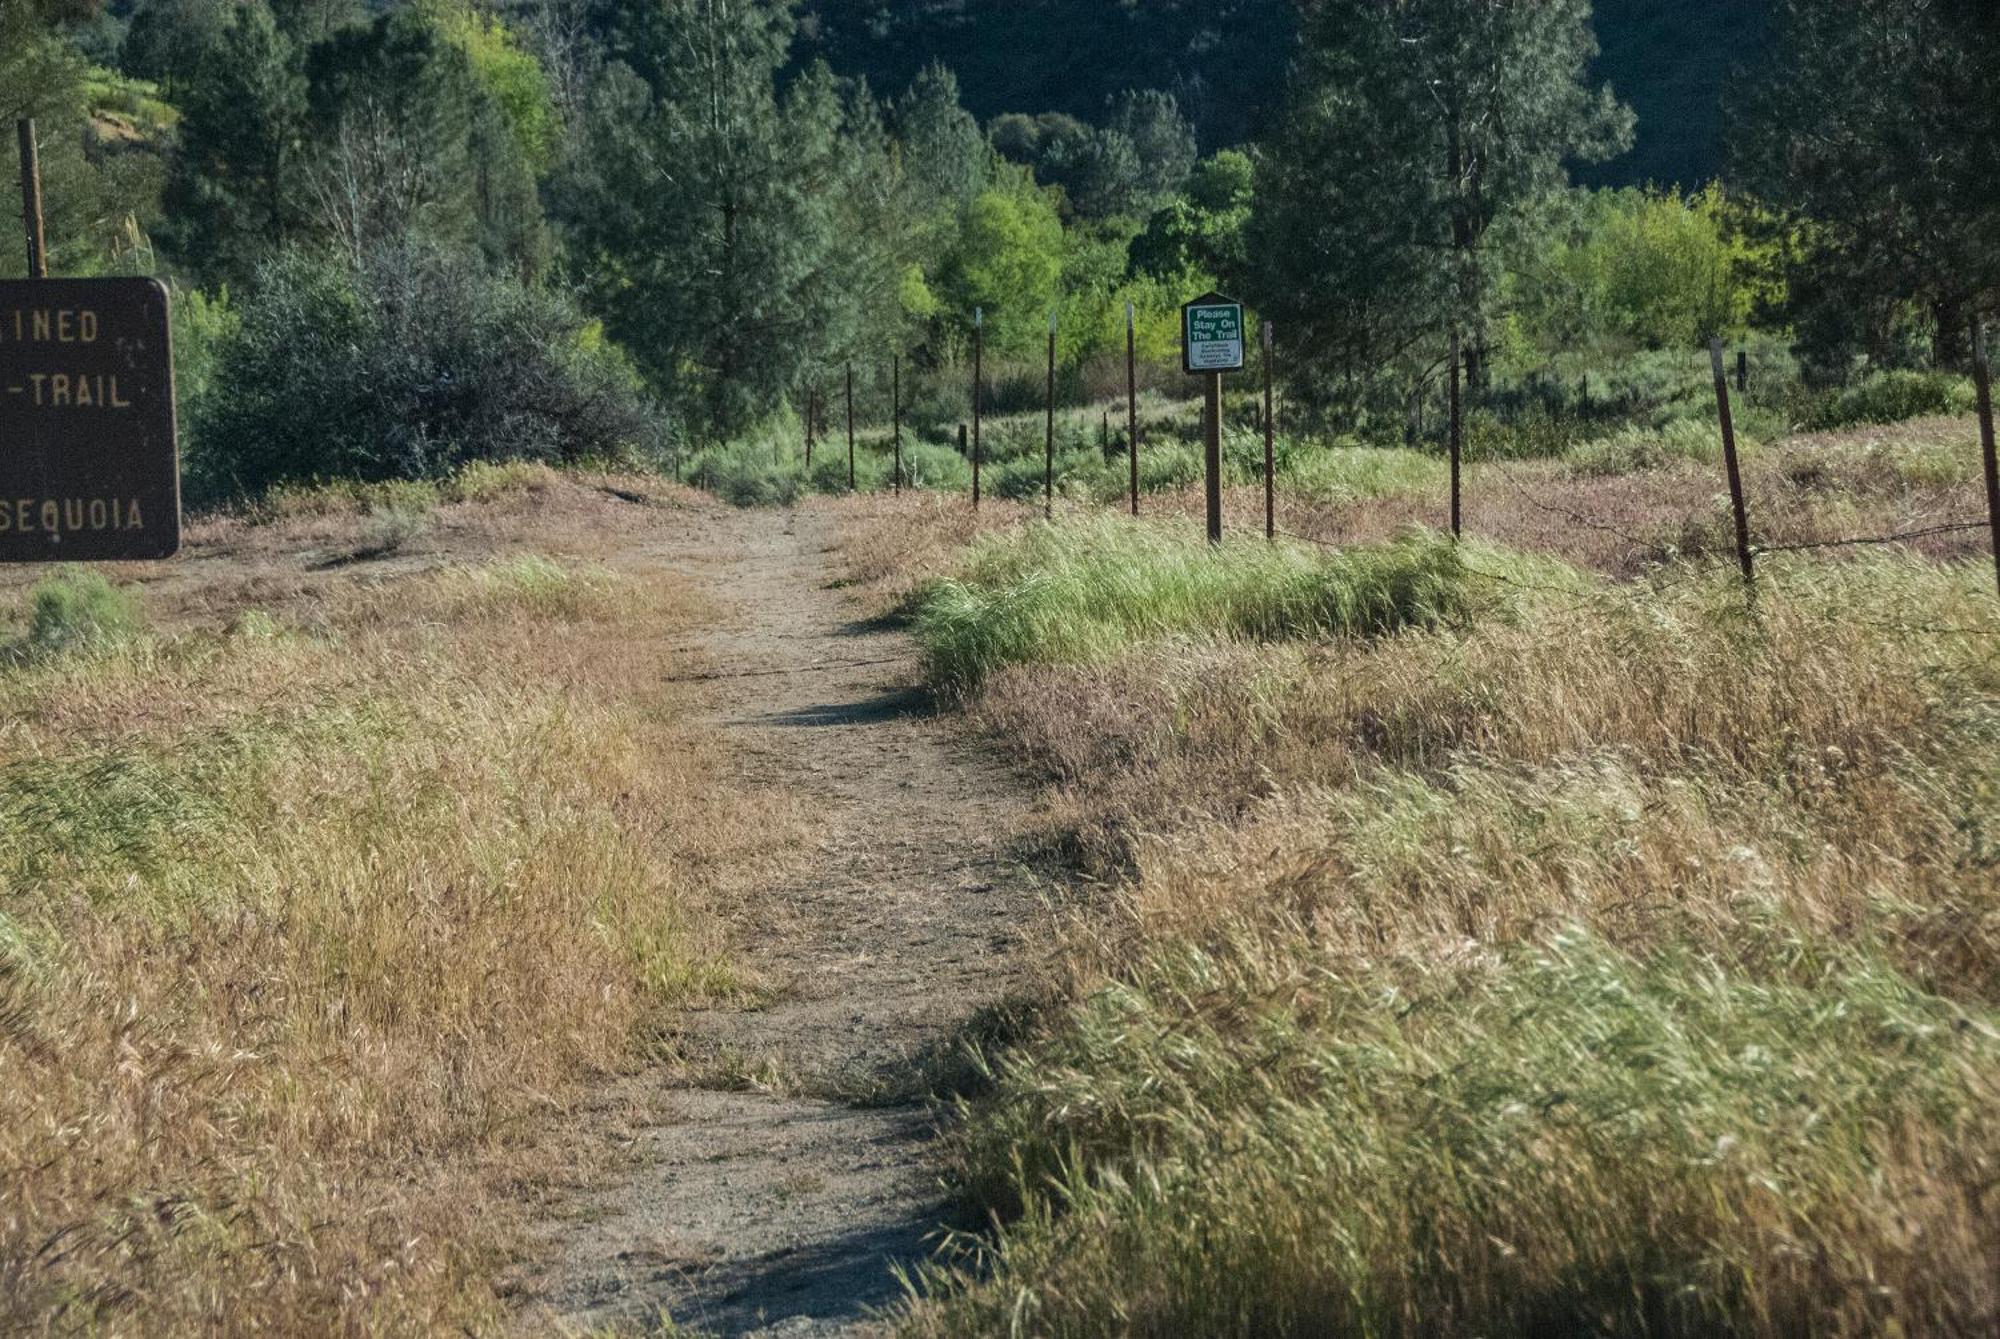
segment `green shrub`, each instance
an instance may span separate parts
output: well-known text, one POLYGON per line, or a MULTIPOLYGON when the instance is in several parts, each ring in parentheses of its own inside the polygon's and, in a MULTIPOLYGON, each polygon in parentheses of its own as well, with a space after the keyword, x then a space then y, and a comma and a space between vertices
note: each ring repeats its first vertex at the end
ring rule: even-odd
POLYGON ((1893 370, 1869 376, 1819 408, 1817 418, 1808 425, 1816 430, 1830 430, 1853 426, 1889 424, 1926 416, 1965 414, 1973 409, 1973 391, 1967 379, 1946 373, 1905 370, 1893 370))
POLYGON ((221 339, 212 385, 193 421, 186 471, 189 497, 198 502, 261 494, 277 484, 328 479, 429 479, 447 476, 469 460, 609 460, 657 454, 664 435, 658 411, 639 394, 631 371, 614 349, 589 336, 590 324, 563 296, 491 273, 478 263, 417 244, 373 251, 358 270, 304 252, 286 251, 266 266, 235 327, 221 339))
POLYGON ((768 443, 746 440, 705 450, 690 462, 684 473, 690 483, 710 491, 739 507, 790 506, 805 489, 801 463, 794 455, 775 458, 768 443))
POLYGON ((1084 523, 1033 526, 1024 532, 989 538, 974 547, 962 577, 935 585, 919 602, 917 629, 932 679, 947 687, 967 687, 1005 664, 1087 662, 1105 659, 1143 640, 1175 636, 1284 640, 1379 634, 1463 618, 1479 603, 1455 545, 1431 533, 1412 533, 1388 544, 1328 552, 1295 545, 1254 541, 1213 548, 1189 527, 1161 528, 1102 518, 1084 523))
POLYGON ((31 653, 44 656, 100 647, 127 640, 139 632, 141 623, 136 604, 128 594, 112 586, 101 573, 85 568, 65 565, 36 584, 30 593, 30 616, 26 644, 31 653))
POLYGON ((906 439, 903 450, 904 487, 952 492, 969 491, 971 472, 969 462, 958 454, 954 447, 906 439))
MULTIPOLYGON (((1719 463, 1723 453, 1718 425, 1694 418, 1674 419, 1660 429, 1627 428, 1613 435, 1578 444, 1563 454, 1564 463, 1571 473, 1584 476, 1612 476, 1663 468, 1681 460, 1710 464, 1719 463)), ((1748 448, 1754 444, 1746 437, 1739 437, 1739 447, 1748 448)))
POLYGON ((1285 489, 1320 500, 1338 502, 1381 497, 1433 493, 1448 485, 1448 467, 1436 458, 1409 450, 1354 446, 1333 445, 1327 446, 1304 446, 1279 459, 1278 476, 1285 489))

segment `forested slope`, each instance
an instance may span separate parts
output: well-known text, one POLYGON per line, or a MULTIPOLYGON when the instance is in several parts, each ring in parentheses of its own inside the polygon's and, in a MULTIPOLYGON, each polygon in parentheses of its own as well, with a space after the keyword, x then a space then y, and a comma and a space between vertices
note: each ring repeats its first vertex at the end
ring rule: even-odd
MULTIPOLYGON (((865 75, 878 90, 902 89, 925 63, 937 58, 957 72, 968 108, 984 121, 1005 112, 1061 111, 1088 120, 1100 119, 1107 99, 1126 88, 1159 88, 1176 94, 1208 150, 1246 140, 1279 99, 1295 26, 1293 0, 1149 0, 832 0, 808 2, 801 56, 824 55, 841 73, 865 75)), ((1631 153, 1588 175, 1593 184, 1698 183, 1719 170, 1719 98, 1730 68, 1760 33, 1769 0, 1598 0, 1597 29, 1604 50, 1597 71, 1638 114, 1637 141, 1631 153)))

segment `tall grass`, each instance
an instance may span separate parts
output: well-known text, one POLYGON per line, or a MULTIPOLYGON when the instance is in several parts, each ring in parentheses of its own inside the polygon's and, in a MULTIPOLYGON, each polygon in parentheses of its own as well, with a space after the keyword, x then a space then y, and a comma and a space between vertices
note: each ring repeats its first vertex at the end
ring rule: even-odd
MULTIPOLYGON (((1754 614, 1725 567, 1679 566, 1622 586, 1461 550, 1465 578, 1506 595, 1443 621, 1407 620, 1373 634, 1257 644, 1233 634, 1231 601, 1160 602, 1175 615, 1121 621, 1098 606, 1154 610, 1149 577, 1101 578, 1078 595, 1075 553, 1047 533, 973 550, 960 602, 1001 630, 968 702, 977 720, 1051 775, 1051 821, 1120 891, 1071 926, 1064 1002, 1030 1041, 987 1060, 992 1090, 966 1107, 952 1158, 964 1194, 1004 1224, 904 1319, 911 1334, 1965 1334, 2000 1322, 2000 1235, 1987 1200, 2000 1153, 2000 714, 1999 618, 1984 565, 1932 566, 1906 557, 1766 562, 1754 614), (1080 638, 1076 610, 1114 627, 1080 638), (1001 597, 1065 618, 1016 616, 1001 597)), ((1129 570, 1158 538, 1107 542, 1129 570)), ((1290 580, 1282 563, 1258 570, 1271 598, 1290 580)))
POLYGON ((1000 1239, 992 1279, 946 1295, 912 1331, 950 1335, 1611 1334, 1974 1334, 1991 1325, 1995 1246, 1982 1191, 2000 1140, 2000 1016, 1928 995, 1868 956, 1833 949, 1796 980, 1748 978, 1684 948, 1635 958, 1574 927, 1556 926, 1539 942, 1411 959, 1360 959, 1315 949, 1310 925, 1238 928, 1216 951, 1163 945, 1087 1000, 1052 1042, 999 1064, 996 1089, 960 1154, 983 1197, 1026 1215, 1000 1239))
POLYGON ((1171 636, 1282 639, 1371 634, 1462 619, 1477 603, 1477 592, 1450 540, 1415 532, 1386 545, 1333 552, 1259 541, 1211 547, 1188 528, 1163 529, 1100 519, 1081 523, 1031 527, 1020 534, 985 539, 971 551, 963 575, 935 586, 918 611, 917 628, 931 676, 952 688, 972 686, 1002 665, 1036 662, 1085 662, 1106 659, 1144 639, 1171 636))
POLYGON ((82 649, 104 648, 129 639, 137 633, 141 622, 137 606, 130 594, 111 585, 102 574, 86 567, 64 566, 37 584, 30 593, 30 616, 23 647, 30 655, 49 656, 82 649))
POLYGON ((783 819, 710 784, 708 745, 672 723, 645 659, 692 609, 667 589, 529 556, 322 595, 307 629, 250 609, 227 632, 128 637, 94 655, 32 658, 0 672, 0 711, 13 725, 0 756, 0 1331, 123 1333, 435 1333, 499 1321, 490 1282, 506 1242, 509 1181, 537 1173, 536 1132, 590 1074, 625 1062, 637 1028, 683 1002, 734 989, 699 907, 708 867, 721 849, 753 862, 783 819))

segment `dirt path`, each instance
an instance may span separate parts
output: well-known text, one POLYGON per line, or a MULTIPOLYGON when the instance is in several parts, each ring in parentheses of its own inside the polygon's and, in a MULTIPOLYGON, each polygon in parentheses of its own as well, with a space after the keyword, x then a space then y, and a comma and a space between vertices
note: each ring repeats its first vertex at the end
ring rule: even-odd
POLYGON ((867 1312, 900 1294, 891 1266, 921 1258, 947 1207, 925 1155, 932 1125, 922 1102, 925 1054, 978 1010, 1022 983, 1021 943, 1044 917, 1034 878, 1012 859, 1012 838, 1029 800, 1023 784, 929 715, 907 635, 856 624, 833 588, 832 521, 810 511, 701 514, 661 560, 698 583, 731 615, 704 639, 718 673, 711 706, 742 779, 811 796, 818 844, 807 879, 753 893, 736 912, 740 956, 778 989, 771 1005, 755 1011, 702 1013, 688 1020, 683 1046, 707 1087, 683 1087, 666 1098, 667 1121, 642 1133, 638 1170, 629 1182, 576 1206, 555 1229, 557 1264, 535 1288, 538 1314, 554 1314, 563 1330, 646 1330, 664 1315, 697 1333, 815 1335, 865 1330, 867 1312))

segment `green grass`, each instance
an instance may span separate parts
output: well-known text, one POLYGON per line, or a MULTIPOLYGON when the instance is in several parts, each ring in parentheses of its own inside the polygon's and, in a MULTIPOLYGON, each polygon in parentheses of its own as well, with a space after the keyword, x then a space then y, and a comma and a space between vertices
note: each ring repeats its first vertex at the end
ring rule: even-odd
MULTIPOLYGON (((1448 486, 1449 473, 1446 462, 1414 451, 1338 444, 1301 446, 1278 457, 1278 486, 1315 500, 1336 503, 1393 496, 1435 494, 1448 486)), ((1261 458, 1251 470, 1251 479, 1261 478, 1261 458)))
POLYGON ((1313 951, 1303 925, 1266 935, 1244 928, 1217 953, 1186 944, 1162 948, 1083 1004, 1053 1039, 997 1065, 997 1088, 960 1150, 962 1174, 984 1202, 1026 1211, 992 1248, 990 1278, 957 1286, 912 1329, 939 1334, 1281 1335, 1858 1333, 1897 1313, 1913 1333, 1973 1333, 1981 1314, 1977 1293, 1886 1294, 1953 1274, 1962 1243, 1944 1235, 1905 1253, 1893 1209, 1912 1161, 1965 1175, 1942 1213, 1979 1214, 1978 1168, 1994 1147, 2000 1017, 1926 994, 1866 953, 1832 949, 1779 980, 1748 979, 1702 953, 1678 949, 1639 959, 1573 927, 1535 943, 1422 961, 1361 961, 1313 951))
MULTIPOLYGON (((1696 418, 1675 419, 1656 429, 1629 427, 1614 434, 1580 443, 1563 453, 1563 463, 1571 473, 1587 476, 1613 476, 1660 468, 1681 461, 1713 465, 1720 463, 1723 455, 1719 426, 1713 421, 1696 418)), ((1756 445, 1748 437, 1739 435, 1738 447, 1747 450, 1756 445)))
POLYGON ((1151 527, 1102 518, 1085 522, 1034 526, 1017 534, 988 538, 973 548, 961 577, 939 583, 920 600, 916 623, 932 680, 954 688, 970 687, 1004 664, 1085 663, 1107 659, 1144 640, 1172 637, 1278 640, 1370 635, 1464 619, 1482 602, 1482 591, 1448 538, 1415 532, 1384 545, 1327 551, 1295 544, 1240 540, 1214 549, 1189 527, 1151 527))
POLYGON ((140 631, 141 619, 135 602, 129 594, 111 585, 101 573, 83 567, 65 566, 35 585, 31 592, 25 649, 30 655, 47 657, 75 651, 106 648, 129 640, 140 631))
POLYGON ((1990 1330, 2000 1238, 1989 1200, 2000 1153, 1999 666, 1990 567, 1883 556, 1768 560, 1753 615, 1728 564, 1677 566, 1648 581, 1611 583, 1429 536, 1326 554, 1242 543, 1213 554, 1188 530, 1104 523, 1039 527, 975 547, 958 581, 933 588, 919 622, 936 674, 965 686, 978 721, 1051 775, 1059 835, 1115 884, 1064 939, 1067 992, 1039 1016, 1033 1036, 982 1058, 988 1088, 965 1105, 951 1141, 951 1171, 969 1207, 994 1222, 901 1318, 909 1335, 1952 1335, 1990 1330))
POLYGON ((1947 373, 1906 370, 1893 370, 1876 374, 1839 393, 1820 408, 1808 426, 1823 430, 1854 426, 1887 424, 1928 416, 1972 413, 1974 403, 1972 386, 1969 379, 1947 373))

